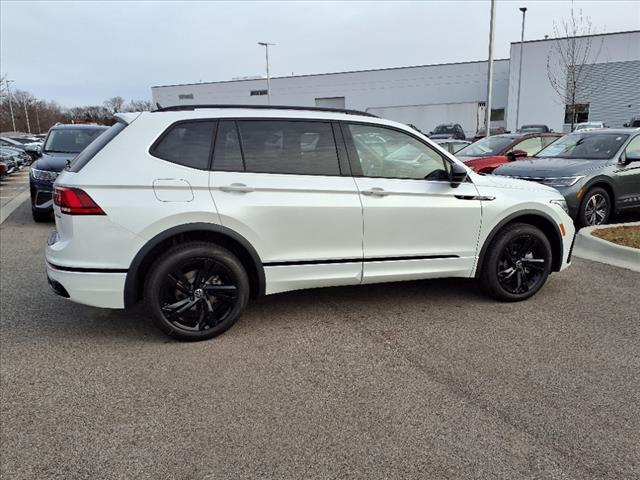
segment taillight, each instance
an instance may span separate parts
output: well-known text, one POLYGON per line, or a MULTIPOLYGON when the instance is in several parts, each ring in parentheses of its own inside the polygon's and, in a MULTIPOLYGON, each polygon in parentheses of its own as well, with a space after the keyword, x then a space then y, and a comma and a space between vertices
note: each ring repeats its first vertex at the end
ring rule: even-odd
POLYGON ((60 187, 54 187, 53 199, 55 204, 60 207, 62 213, 73 215, 106 215, 105 213, 86 192, 78 188, 60 187))

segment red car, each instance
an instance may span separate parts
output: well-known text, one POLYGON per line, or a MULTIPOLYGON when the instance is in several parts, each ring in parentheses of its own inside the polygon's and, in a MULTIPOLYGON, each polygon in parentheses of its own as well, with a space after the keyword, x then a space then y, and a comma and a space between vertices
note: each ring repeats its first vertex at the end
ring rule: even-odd
POLYGON ((490 136, 477 141, 458 151, 455 156, 478 173, 490 173, 499 166, 508 162, 532 156, 562 136, 560 133, 531 133, 527 134, 515 133, 490 136))

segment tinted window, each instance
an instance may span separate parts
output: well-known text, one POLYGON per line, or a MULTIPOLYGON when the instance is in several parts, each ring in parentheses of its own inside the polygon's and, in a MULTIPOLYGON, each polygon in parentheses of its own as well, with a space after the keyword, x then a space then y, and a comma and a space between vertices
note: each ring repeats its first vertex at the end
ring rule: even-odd
POLYGON ((174 163, 193 168, 205 170, 208 169, 211 144, 215 122, 211 121, 198 122, 185 122, 174 125, 170 129, 154 147, 151 153, 155 156, 174 163))
POLYGON ((44 152, 59 153, 79 153, 95 139, 104 132, 107 128, 59 128, 50 131, 43 149, 44 152))
POLYGON ((630 143, 627 146, 625 150, 626 153, 630 153, 633 152, 637 154, 640 153, 640 135, 632 139, 630 143))
POLYGON ((70 165, 69 170, 73 172, 79 172, 91 159, 126 127, 126 123, 118 122, 101 134, 96 140, 92 142, 79 154, 73 159, 70 165))
POLYGON ((425 145, 421 142, 406 134, 395 130, 367 125, 357 125, 353 124, 349 127, 359 159, 363 175, 369 177, 403 178, 408 179, 430 179, 439 180, 446 177, 446 170, 444 161, 440 154, 425 145))
POLYGON ((268 173, 318 175, 340 175, 337 153, 332 129, 330 123, 314 122, 282 121, 238 121, 245 164, 247 172, 268 173))
POLYGON ((613 157, 627 139, 629 135, 612 133, 602 134, 595 134, 585 133, 575 133, 564 136, 538 153, 535 157, 550 157, 599 160, 609 159, 613 157))
POLYGON ((213 167, 214 170, 225 171, 244 171, 243 165, 241 149, 235 122, 231 121, 220 121, 216 137, 213 167))
POLYGON ((454 126, 450 125, 440 125, 435 128, 434 133, 435 134, 452 134, 456 132, 456 128, 454 126))

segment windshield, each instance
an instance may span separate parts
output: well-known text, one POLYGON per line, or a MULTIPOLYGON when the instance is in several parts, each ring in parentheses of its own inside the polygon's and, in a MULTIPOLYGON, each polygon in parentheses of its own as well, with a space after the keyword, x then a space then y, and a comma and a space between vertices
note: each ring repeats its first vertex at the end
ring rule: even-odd
POLYGON ((55 153, 79 153, 105 130, 104 128, 97 128, 93 129, 83 128, 64 128, 50 131, 44 147, 44 152, 55 153))
POLYGON ((551 157, 560 158, 576 159, 599 160, 610 159, 616 154, 628 137, 628 135, 620 134, 598 134, 588 133, 578 134, 574 133, 563 137, 548 146, 535 155, 535 157, 547 158, 551 157))
POLYGON ((455 133, 455 129, 454 126, 448 125, 440 125, 435 128, 435 129, 433 133, 436 134, 451 134, 455 133))
POLYGON ((457 156, 461 156, 480 157, 498 155, 513 142, 513 139, 509 137, 486 137, 466 147, 457 152, 457 156))

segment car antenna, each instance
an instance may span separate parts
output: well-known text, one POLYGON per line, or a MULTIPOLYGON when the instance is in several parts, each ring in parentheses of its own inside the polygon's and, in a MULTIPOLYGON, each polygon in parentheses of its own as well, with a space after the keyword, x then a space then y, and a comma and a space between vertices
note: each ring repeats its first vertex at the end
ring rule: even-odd
POLYGON ((156 102, 156 104, 157 110, 158 110, 162 109, 161 104, 160 106, 159 102, 156 102))

